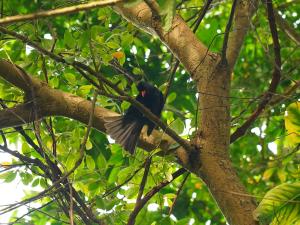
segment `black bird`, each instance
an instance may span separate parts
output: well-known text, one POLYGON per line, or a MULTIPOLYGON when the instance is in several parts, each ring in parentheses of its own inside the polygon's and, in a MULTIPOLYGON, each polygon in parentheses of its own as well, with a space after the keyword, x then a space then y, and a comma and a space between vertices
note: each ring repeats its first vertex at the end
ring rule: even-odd
MULTIPOLYGON (((105 118, 105 127, 107 132, 116 142, 123 146, 124 149, 132 154, 134 153, 136 145, 142 129, 144 125, 148 125, 147 134, 149 136, 153 130, 156 125, 146 117, 138 110, 135 106, 131 105, 123 116, 105 118)), ((141 81, 137 86, 139 93, 136 98, 136 100, 143 104, 146 107, 154 114, 159 117, 160 117, 164 104, 164 98, 162 92, 155 87, 148 83, 141 81)))

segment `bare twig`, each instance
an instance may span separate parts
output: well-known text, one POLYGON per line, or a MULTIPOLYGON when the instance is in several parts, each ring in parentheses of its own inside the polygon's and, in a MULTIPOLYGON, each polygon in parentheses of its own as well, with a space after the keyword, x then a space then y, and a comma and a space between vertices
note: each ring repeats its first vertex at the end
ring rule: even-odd
POLYGON ((196 21, 195 26, 193 29, 194 34, 197 30, 200 24, 208 10, 213 0, 207 0, 204 7, 201 10, 199 14, 199 16, 196 21))
POLYGON ((124 75, 128 82, 130 84, 142 79, 142 77, 138 75, 133 74, 128 71, 127 71, 120 65, 118 61, 114 59, 115 60, 110 61, 109 64, 111 66, 118 72, 124 75))
POLYGON ((69 203, 70 207, 69 212, 69 217, 70 225, 74 225, 74 220, 73 209, 74 205, 73 198, 73 190, 71 186, 70 182, 68 182, 69 186, 70 193, 69 191, 70 199, 70 205, 69 203))
POLYGON ((7 144, 7 140, 3 131, 1 130, 0 129, 0 134, 4 143, 4 147, 5 147, 9 146, 7 144))
POLYGON ((171 87, 174 79, 174 77, 176 73, 178 66, 179 68, 180 61, 177 59, 171 74, 168 81, 164 95, 164 100, 166 101, 167 98, 169 94, 170 90, 171 87))
POLYGON ((153 16, 152 16, 155 20, 160 21, 161 17, 160 19, 159 10, 159 6, 155 0, 144 0, 147 5, 148 5, 152 12, 153 16))
POLYGON ((147 158, 145 163, 144 172, 140 186, 138 194, 136 201, 136 204, 137 206, 142 197, 143 193, 147 180, 152 159, 151 155, 150 157, 147 158))
POLYGON ((55 220, 62 223, 69 224, 67 221, 62 220, 47 213, 41 210, 43 208, 53 203, 55 201, 53 200, 50 201, 37 208, 32 208, 28 206, 27 207, 32 209, 30 210, 26 213, 21 216, 20 216, 14 221, 8 224, 10 225, 17 224, 20 220, 26 216, 27 216, 36 211, 40 212, 42 214, 46 215, 46 216, 55 220))
POLYGON ((123 0, 103 0, 99 1, 95 1, 83 4, 57 9, 39 12, 34 13, 25 15, 19 15, 7 17, 0 19, 0 25, 2 25, 14 23, 22 21, 34 20, 42 18, 52 17, 62 15, 71 14, 69 13, 74 13, 85 10, 90 10, 94 8, 102 7, 115 4, 122 1, 123 0))
POLYGON ((0 14, 0 18, 3 18, 4 4, 3 0, 1 0, 1 5, 0 14))
POLYGON ((116 186, 111 189, 106 191, 102 196, 102 198, 106 197, 119 189, 126 184, 131 180, 132 180, 135 175, 144 167, 145 163, 144 162, 142 166, 141 166, 136 170, 122 183, 116 186))
POLYGON ((294 85, 290 86, 284 93, 278 96, 273 96, 272 100, 270 101, 269 105, 275 105, 284 100, 288 99, 300 86, 300 80, 299 80, 297 81, 296 81, 294 85))
POLYGON ((181 184, 176 194, 176 196, 171 206, 169 212, 169 214, 170 216, 176 203, 179 195, 184 185, 187 180, 188 176, 189 178, 190 173, 187 173, 185 177, 184 178, 184 179, 181 184))
POLYGON ((227 60, 226 55, 228 40, 229 35, 232 24, 233 19, 236 6, 237 0, 233 0, 233 2, 230 14, 226 27, 224 37, 222 51, 221 55, 221 59, 220 63, 223 65, 227 65, 227 60))

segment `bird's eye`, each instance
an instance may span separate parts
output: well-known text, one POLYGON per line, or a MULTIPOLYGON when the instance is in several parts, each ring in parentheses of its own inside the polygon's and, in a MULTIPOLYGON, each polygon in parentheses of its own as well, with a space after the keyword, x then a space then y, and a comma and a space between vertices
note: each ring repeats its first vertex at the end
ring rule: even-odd
POLYGON ((144 91, 143 89, 141 92, 142 97, 145 97, 146 93, 145 89, 144 91))

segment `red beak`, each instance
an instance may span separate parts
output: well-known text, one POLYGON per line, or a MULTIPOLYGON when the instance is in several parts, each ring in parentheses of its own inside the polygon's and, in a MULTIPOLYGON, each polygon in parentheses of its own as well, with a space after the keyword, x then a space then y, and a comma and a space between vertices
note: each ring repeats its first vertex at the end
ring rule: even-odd
POLYGON ((146 93, 146 91, 145 90, 141 91, 142 98, 143 97, 145 97, 146 93))

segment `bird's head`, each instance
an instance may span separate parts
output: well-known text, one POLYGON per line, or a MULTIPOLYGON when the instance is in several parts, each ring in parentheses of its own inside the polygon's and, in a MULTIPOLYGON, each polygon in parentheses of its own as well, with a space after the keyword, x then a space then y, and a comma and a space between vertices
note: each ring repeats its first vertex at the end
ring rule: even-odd
POLYGON ((141 81, 137 86, 138 91, 139 91, 143 98, 144 97, 145 97, 152 92, 154 87, 148 83, 147 83, 143 81, 141 81))

